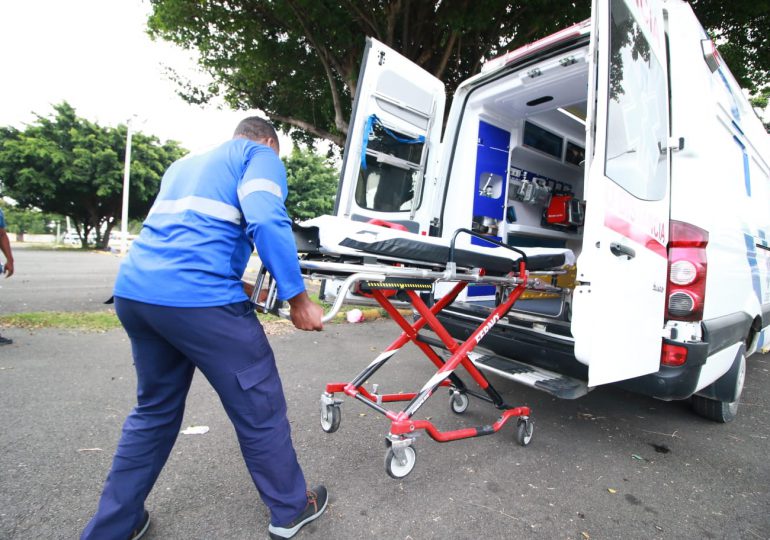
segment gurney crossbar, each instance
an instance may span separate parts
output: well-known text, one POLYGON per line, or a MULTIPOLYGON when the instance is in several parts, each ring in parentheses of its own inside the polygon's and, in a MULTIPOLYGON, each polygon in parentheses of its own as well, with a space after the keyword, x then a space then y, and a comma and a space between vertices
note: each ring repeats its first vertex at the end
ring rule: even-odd
MULTIPOLYGON (((422 430, 439 443, 497 433, 510 419, 517 418, 516 438, 521 445, 528 444, 532 436, 531 410, 526 406, 511 407, 506 402, 471 358, 472 352, 501 318, 505 317, 527 288, 556 291, 561 289, 536 279, 529 280, 526 255, 523 251, 489 239, 462 228, 453 237, 443 264, 434 257, 402 262, 394 261, 386 250, 382 261, 366 252, 357 257, 349 251, 334 260, 333 254, 319 250, 300 260, 300 266, 305 277, 341 280, 333 305, 323 317, 325 323, 337 314, 351 291, 376 301, 400 328, 402 333, 349 382, 327 383, 320 400, 322 428, 329 434, 337 430, 341 421, 340 401, 334 395, 343 394, 361 402, 390 420, 390 427, 386 440, 390 446, 386 458, 386 471, 396 479, 410 473, 416 454, 412 447, 416 431, 422 430), (417 392, 380 395, 377 384, 367 389, 368 381, 410 341, 433 363, 437 370, 417 392), (464 341, 457 342, 438 319, 439 313, 453 303, 469 284, 487 284, 497 287, 497 305, 477 326, 464 341), (415 419, 416 414, 426 401, 441 387, 449 388, 452 411, 458 414, 464 412, 471 396, 493 404, 500 412, 498 419, 490 424, 441 432, 429 419, 415 419), (465 266, 457 266, 455 244, 459 234, 468 234, 517 253, 516 259, 504 264, 499 256, 494 256, 496 274, 490 275, 482 268, 475 268, 464 252, 465 266), (431 343, 421 338, 420 330, 427 327, 432 330, 449 358, 442 358, 431 343), (408 322, 393 302, 408 301, 416 314, 414 322, 408 322), (475 391, 468 388, 458 374, 461 366, 481 390, 475 391), (449 292, 435 300, 435 287, 438 282, 454 283, 449 292), (406 403, 402 410, 389 410, 389 403, 406 403)), ((559 270, 538 270, 538 276, 560 274, 559 270)), ((274 300, 277 296, 271 288, 266 296, 274 300)), ((547 268, 540 258, 540 268, 547 268)))

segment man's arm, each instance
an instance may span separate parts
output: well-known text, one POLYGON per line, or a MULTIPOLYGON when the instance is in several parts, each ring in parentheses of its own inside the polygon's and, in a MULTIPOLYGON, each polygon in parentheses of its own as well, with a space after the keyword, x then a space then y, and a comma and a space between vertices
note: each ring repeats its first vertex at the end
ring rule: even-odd
POLYGON ((14 272, 14 262, 11 248, 9 239, 7 234, 5 228, 0 228, 0 249, 6 258, 5 269, 6 278, 11 277, 14 272))
POLYGON ((323 326, 321 321, 323 310, 320 306, 311 301, 306 292, 297 260, 297 253, 290 222, 282 202, 277 204, 278 198, 269 194, 251 194, 246 205, 242 204, 245 215, 255 215, 255 220, 247 225, 247 233, 253 238, 260 258, 276 280, 278 287, 278 299, 287 300, 291 307, 291 319, 294 326, 301 330, 321 330, 323 326))
POLYGON ((291 320, 298 329, 307 330, 321 330, 323 309, 311 301, 307 294, 298 263, 296 247, 289 217, 284 204, 287 188, 283 165, 275 154, 265 147, 265 151, 254 156, 239 186, 239 199, 242 211, 247 223, 246 232, 253 240, 261 260, 266 266, 278 284, 278 299, 288 301, 291 307, 291 320))

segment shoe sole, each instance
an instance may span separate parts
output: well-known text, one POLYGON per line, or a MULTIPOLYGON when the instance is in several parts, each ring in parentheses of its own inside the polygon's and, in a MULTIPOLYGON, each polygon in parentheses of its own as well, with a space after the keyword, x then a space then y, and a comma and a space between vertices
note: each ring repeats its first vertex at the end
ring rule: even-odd
POLYGON ((129 539, 130 540, 139 540, 147 531, 149 527, 150 523, 150 518, 148 514, 148 518, 146 522, 140 531, 129 539))
POLYGON ((283 533, 279 533, 269 529, 270 538, 284 539, 289 539, 294 537, 304 525, 320 517, 324 513, 328 503, 328 494, 323 506, 319 511, 305 519, 294 527, 290 529, 280 528, 289 535, 284 537, 283 533))

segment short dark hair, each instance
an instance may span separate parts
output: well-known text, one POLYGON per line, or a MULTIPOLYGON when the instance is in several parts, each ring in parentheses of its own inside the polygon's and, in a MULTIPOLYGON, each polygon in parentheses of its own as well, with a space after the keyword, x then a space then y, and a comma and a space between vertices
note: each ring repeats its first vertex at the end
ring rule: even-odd
POLYGON ((253 140, 273 138, 277 143, 278 137, 274 127, 267 121, 259 117, 254 116, 245 118, 239 123, 234 132, 233 137, 244 137, 253 140))

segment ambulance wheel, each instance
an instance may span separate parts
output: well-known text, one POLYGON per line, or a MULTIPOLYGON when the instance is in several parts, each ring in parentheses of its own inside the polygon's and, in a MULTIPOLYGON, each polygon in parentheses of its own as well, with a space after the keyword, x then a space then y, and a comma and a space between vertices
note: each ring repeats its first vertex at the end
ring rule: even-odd
POLYGON ((325 412, 327 414, 321 416, 321 428, 327 433, 333 433, 338 430, 341 420, 341 411, 339 405, 326 405, 325 412))
POLYGON ((697 395, 692 395, 692 407, 696 414, 713 421, 721 423, 726 423, 732 421, 737 415, 741 395, 745 381, 746 367, 746 359, 745 354, 741 354, 737 361, 737 371, 735 374, 734 390, 735 400, 730 402, 711 399, 697 395))
POLYGON ((467 395, 462 393, 455 393, 453 392, 450 398, 450 406, 452 411, 456 414, 463 414, 467 409, 469 405, 469 399, 467 395))
POLYGON ((400 479, 406 477, 413 469, 416 463, 416 451, 412 446, 404 447, 405 457, 405 463, 400 463, 392 448, 388 448, 385 457, 385 468, 388 475, 395 479, 400 479))
POLYGON ((534 426, 534 422, 530 419, 520 418, 517 423, 516 432, 516 440, 519 445, 523 446, 527 446, 531 441, 533 434, 534 426))

